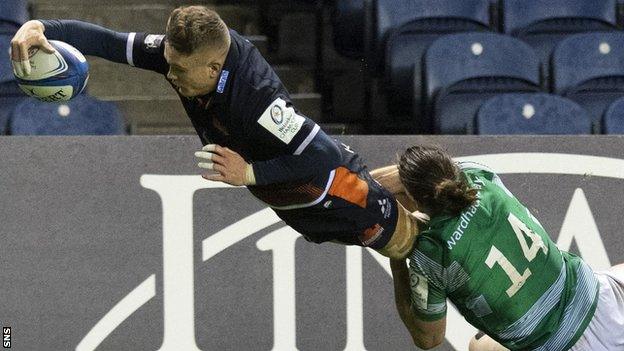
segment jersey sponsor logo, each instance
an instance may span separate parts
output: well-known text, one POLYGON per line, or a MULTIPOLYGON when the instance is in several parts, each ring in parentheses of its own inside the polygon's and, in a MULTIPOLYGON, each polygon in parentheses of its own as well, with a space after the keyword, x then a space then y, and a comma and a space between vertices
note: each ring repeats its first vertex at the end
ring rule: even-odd
POLYGON ((413 304, 417 309, 422 310, 426 310, 428 306, 428 282, 426 277, 420 274, 410 270, 410 282, 412 294, 411 295, 413 304))
MULTIPOLYGON (((460 217, 460 221, 456 229, 451 236, 451 238, 447 242, 448 249, 451 250, 458 244, 471 221, 473 217, 476 213, 481 203, 479 197, 481 193, 477 192, 477 196, 478 198, 473 205, 470 206, 467 210, 462 213, 460 217)), ((481 185, 475 183, 475 188, 480 189, 481 185)))
POLYGON ((226 70, 222 70, 219 80, 217 88, 217 93, 223 93, 229 76, 229 71, 226 70))
POLYGON ((258 123, 284 143, 289 144, 295 136, 301 129, 305 121, 305 118, 297 114, 291 106, 287 106, 285 101, 278 97, 263 113, 258 120, 258 123))
POLYGON ((144 50, 149 53, 157 53, 160 47, 161 47, 162 41, 164 39, 164 35, 158 35, 150 34, 145 37, 144 42, 144 50))
POLYGON ((392 208, 392 203, 388 201, 387 197, 386 199, 378 200, 378 204, 380 205, 381 214, 382 213, 384 217, 384 219, 388 219, 390 217, 392 208))
POLYGON ((375 225, 365 230, 360 236, 360 240, 364 246, 369 246, 378 240, 381 236, 384 230, 385 229, 378 224, 375 224, 375 225))

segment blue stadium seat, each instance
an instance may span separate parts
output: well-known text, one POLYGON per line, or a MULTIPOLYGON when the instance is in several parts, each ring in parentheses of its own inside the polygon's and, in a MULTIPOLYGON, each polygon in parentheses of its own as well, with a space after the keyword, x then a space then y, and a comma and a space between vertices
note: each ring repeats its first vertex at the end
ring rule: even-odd
POLYGON ((26 0, 4 0, 0 2, 0 23, 9 23, 15 26, 20 26, 24 23, 29 19, 28 4, 26 0))
POLYGON ((602 129, 601 125, 602 118, 607 108, 616 100, 624 95, 624 45, 624 33, 618 32, 603 32, 601 33, 588 33, 578 34, 562 41, 553 54, 552 59, 553 91, 559 94, 565 96, 577 102, 589 112, 594 124, 594 132, 599 133, 602 129))
POLYGON ((620 98, 614 102, 610 106, 605 113, 603 121, 603 134, 624 134, 624 98, 620 98))
POLYGON ((9 54, 10 45, 10 41, 13 35, 11 34, 0 34, 0 84, 10 81, 13 81, 14 79, 11 62, 9 54))
MULTIPOLYGON (((612 31, 617 30, 616 0, 502 0, 502 19, 504 32, 520 39, 530 44, 536 51, 545 67, 548 65, 551 53, 559 42, 570 34, 595 31, 612 31)), ((544 74, 548 76, 550 72, 545 69, 544 74)))
MULTIPOLYGON (((380 16, 378 22, 379 36, 387 34, 388 38, 385 47, 385 86, 388 99, 388 107, 391 115, 420 115, 423 111, 420 95, 422 88, 422 57, 430 44, 438 38, 444 35, 459 32, 490 31, 489 0, 458 0, 438 1, 433 7, 430 1, 407 1, 404 9, 392 8, 394 20, 383 21, 384 17, 380 16)), ((378 1, 379 11, 387 10, 380 7, 389 2, 378 1)))
POLYGON ((13 82, 11 82, 11 87, 6 84, 0 84, 0 135, 4 135, 8 133, 8 126, 10 117, 13 110, 19 103, 26 99, 25 95, 21 92, 13 82))
POLYGON ((334 47, 338 53, 352 59, 359 59, 364 57, 365 19, 365 8, 369 8, 371 0, 337 0, 334 6, 332 16, 333 38, 334 47))
POLYGON ((440 134, 464 134, 472 131, 475 114, 482 103, 490 97, 507 92, 530 93, 541 91, 539 58, 528 45, 512 37, 491 33, 461 33, 448 35, 435 41, 426 52, 424 60, 425 86, 429 115, 434 132, 440 134))
POLYGON ((424 29, 426 32, 427 28, 438 30, 453 28, 467 30, 473 30, 477 28, 488 27, 490 23, 489 12, 489 6, 483 6, 488 1, 472 0, 448 0, 435 2, 424 0, 373 0, 373 22, 368 26, 372 26, 371 49, 367 56, 369 64, 376 68, 383 69, 383 58, 386 42, 393 30, 401 27, 411 22, 415 22, 412 30, 424 29))
POLYGON ((12 72, 12 68, 8 54, 10 45, 10 39, 12 38, 12 34, 0 34, 0 135, 7 133, 7 125, 10 113, 13 109, 25 96, 18 87, 16 83, 12 72))
POLYGON ((573 101, 558 96, 541 93, 534 94, 505 94, 494 97, 488 100, 482 105, 477 113, 475 127, 475 134, 552 134, 556 135, 567 134, 591 134, 592 126, 590 118, 586 111, 573 101))
POLYGON ((9 123, 9 134, 16 135, 115 135, 124 134, 123 119, 119 110, 114 103, 100 101, 85 94, 82 94, 69 101, 61 104, 51 103, 46 103, 30 98, 17 105, 13 111, 9 123))

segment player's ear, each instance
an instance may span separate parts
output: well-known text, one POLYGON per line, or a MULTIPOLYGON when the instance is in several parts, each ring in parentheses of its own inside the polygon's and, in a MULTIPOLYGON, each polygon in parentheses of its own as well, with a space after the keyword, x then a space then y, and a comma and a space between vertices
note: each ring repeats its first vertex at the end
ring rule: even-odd
POLYGON ((222 67, 223 66, 219 63, 218 63, 214 62, 216 63, 211 63, 209 67, 210 67, 210 77, 212 78, 216 78, 220 75, 222 67))

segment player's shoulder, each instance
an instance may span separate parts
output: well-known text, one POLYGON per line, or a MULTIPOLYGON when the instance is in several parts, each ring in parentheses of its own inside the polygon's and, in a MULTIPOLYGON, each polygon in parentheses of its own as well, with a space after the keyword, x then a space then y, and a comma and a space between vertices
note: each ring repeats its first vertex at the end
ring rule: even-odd
POLYGON ((486 165, 479 163, 471 161, 460 161, 456 163, 456 164, 460 171, 465 174, 471 178, 481 178, 485 179, 490 180, 496 177, 496 173, 491 168, 486 165))
MULTIPOLYGON (((503 191, 506 195, 501 199, 514 198, 513 194, 509 191, 497 173, 488 166, 476 162, 465 161, 461 162, 458 162, 457 165, 468 181, 471 187, 476 188, 482 196, 482 200, 485 200, 490 197, 485 195, 492 193, 496 194, 500 191, 503 191)), ((490 200, 495 200, 501 196, 495 196, 490 200)))
POLYGON ((417 240, 416 251, 417 251, 436 261, 441 259, 443 255, 444 247, 444 242, 443 235, 444 227, 438 227, 432 228, 430 227, 425 231, 418 236, 417 240))
MULTIPOLYGON (((238 47, 240 53, 241 53, 234 77, 234 83, 231 102, 233 108, 237 110, 244 116, 248 118, 257 119, 261 113, 272 105, 279 102, 275 100, 280 99, 290 104, 291 102, 288 94, 281 82, 271 67, 264 59, 257 50, 248 47, 245 49, 238 47)), ((247 46, 239 41, 238 45, 247 46)))
POLYGON ((282 84, 271 66, 250 41, 233 30, 230 30, 232 45, 235 46, 237 52, 236 73, 236 79, 239 83, 237 88, 250 94, 270 96, 272 92, 281 88, 282 84))

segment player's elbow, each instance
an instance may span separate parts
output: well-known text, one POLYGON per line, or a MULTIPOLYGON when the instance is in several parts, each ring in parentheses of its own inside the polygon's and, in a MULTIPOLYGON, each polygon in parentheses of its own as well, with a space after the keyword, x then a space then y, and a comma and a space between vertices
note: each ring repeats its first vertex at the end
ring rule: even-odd
POLYGON ((315 166, 314 169, 321 169, 330 170, 334 169, 340 165, 342 158, 342 154, 338 145, 328 136, 322 131, 320 131, 315 137, 304 153, 308 153, 308 156, 315 166))
POLYGON ((411 330, 412 339, 414 343, 417 347, 421 349, 428 350, 436 347, 442 344, 444 339, 445 334, 444 331, 427 331, 419 328, 415 328, 411 330))

